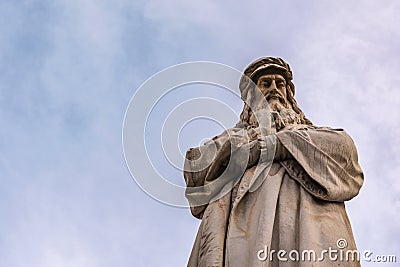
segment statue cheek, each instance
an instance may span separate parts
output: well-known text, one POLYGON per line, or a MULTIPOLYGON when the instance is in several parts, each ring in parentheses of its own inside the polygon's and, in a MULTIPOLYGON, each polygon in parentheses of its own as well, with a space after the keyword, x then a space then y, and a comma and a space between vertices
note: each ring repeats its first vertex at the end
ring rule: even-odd
POLYGON ((286 87, 285 87, 283 91, 283 94, 286 101, 287 99, 287 95, 289 94, 287 94, 289 89, 286 87))

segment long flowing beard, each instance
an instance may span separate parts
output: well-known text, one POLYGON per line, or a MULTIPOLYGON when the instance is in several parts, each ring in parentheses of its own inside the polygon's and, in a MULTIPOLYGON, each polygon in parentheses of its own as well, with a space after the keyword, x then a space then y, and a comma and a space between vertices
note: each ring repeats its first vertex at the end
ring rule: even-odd
POLYGON ((275 123, 275 127, 277 131, 279 131, 283 129, 288 125, 293 124, 301 124, 301 119, 300 115, 290 108, 285 108, 278 111, 271 111, 271 114, 275 123))
MULTIPOLYGON (((292 109, 287 101, 281 101, 284 99, 279 99, 279 102, 275 101, 270 101, 270 111, 272 119, 274 122, 276 131, 279 131, 283 129, 287 126, 291 124, 302 124, 301 116, 292 109)), ((250 112, 249 123, 251 127, 258 128, 258 123, 255 116, 251 110, 250 112)))

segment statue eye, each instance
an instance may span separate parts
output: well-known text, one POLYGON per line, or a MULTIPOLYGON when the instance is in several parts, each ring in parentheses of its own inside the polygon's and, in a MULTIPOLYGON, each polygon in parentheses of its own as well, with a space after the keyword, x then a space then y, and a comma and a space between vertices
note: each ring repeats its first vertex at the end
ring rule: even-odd
POLYGON ((278 85, 278 87, 284 87, 285 86, 284 82, 279 82, 278 85))
POLYGON ((265 87, 270 87, 272 82, 273 81, 267 80, 266 80, 262 82, 262 85, 265 87))

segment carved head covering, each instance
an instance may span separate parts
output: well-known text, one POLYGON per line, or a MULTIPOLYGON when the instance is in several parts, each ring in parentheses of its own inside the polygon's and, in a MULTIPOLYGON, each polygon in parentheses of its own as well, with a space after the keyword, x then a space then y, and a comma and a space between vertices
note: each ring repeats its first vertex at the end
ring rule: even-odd
POLYGON ((288 63, 286 63, 283 59, 279 58, 269 57, 264 57, 259 59, 258 59, 253 62, 245 69, 244 74, 241 79, 239 86, 241 93, 242 99, 246 99, 247 94, 249 87, 251 83, 250 80, 257 84, 257 80, 261 75, 270 73, 273 74, 279 74, 283 76, 286 80, 287 85, 289 89, 294 97, 295 92, 295 87, 292 81, 293 77, 292 72, 288 63))

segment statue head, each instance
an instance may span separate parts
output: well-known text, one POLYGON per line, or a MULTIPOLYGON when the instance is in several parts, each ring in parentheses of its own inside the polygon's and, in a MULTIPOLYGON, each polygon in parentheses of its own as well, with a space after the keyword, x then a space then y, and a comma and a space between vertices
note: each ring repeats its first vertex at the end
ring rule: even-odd
MULTIPOLYGON (((239 85, 242 98, 246 101, 252 101, 251 89, 256 85, 268 102, 271 110, 274 114, 279 114, 276 116, 281 116, 281 120, 287 123, 307 124, 311 125, 312 123, 307 119, 294 98, 295 91, 295 87, 292 81, 293 77, 289 64, 280 58, 268 57, 263 57, 250 64, 245 70, 239 85)), ((254 121, 252 121, 252 112, 249 106, 246 103, 240 117, 242 123, 246 126, 256 126, 254 121)))

